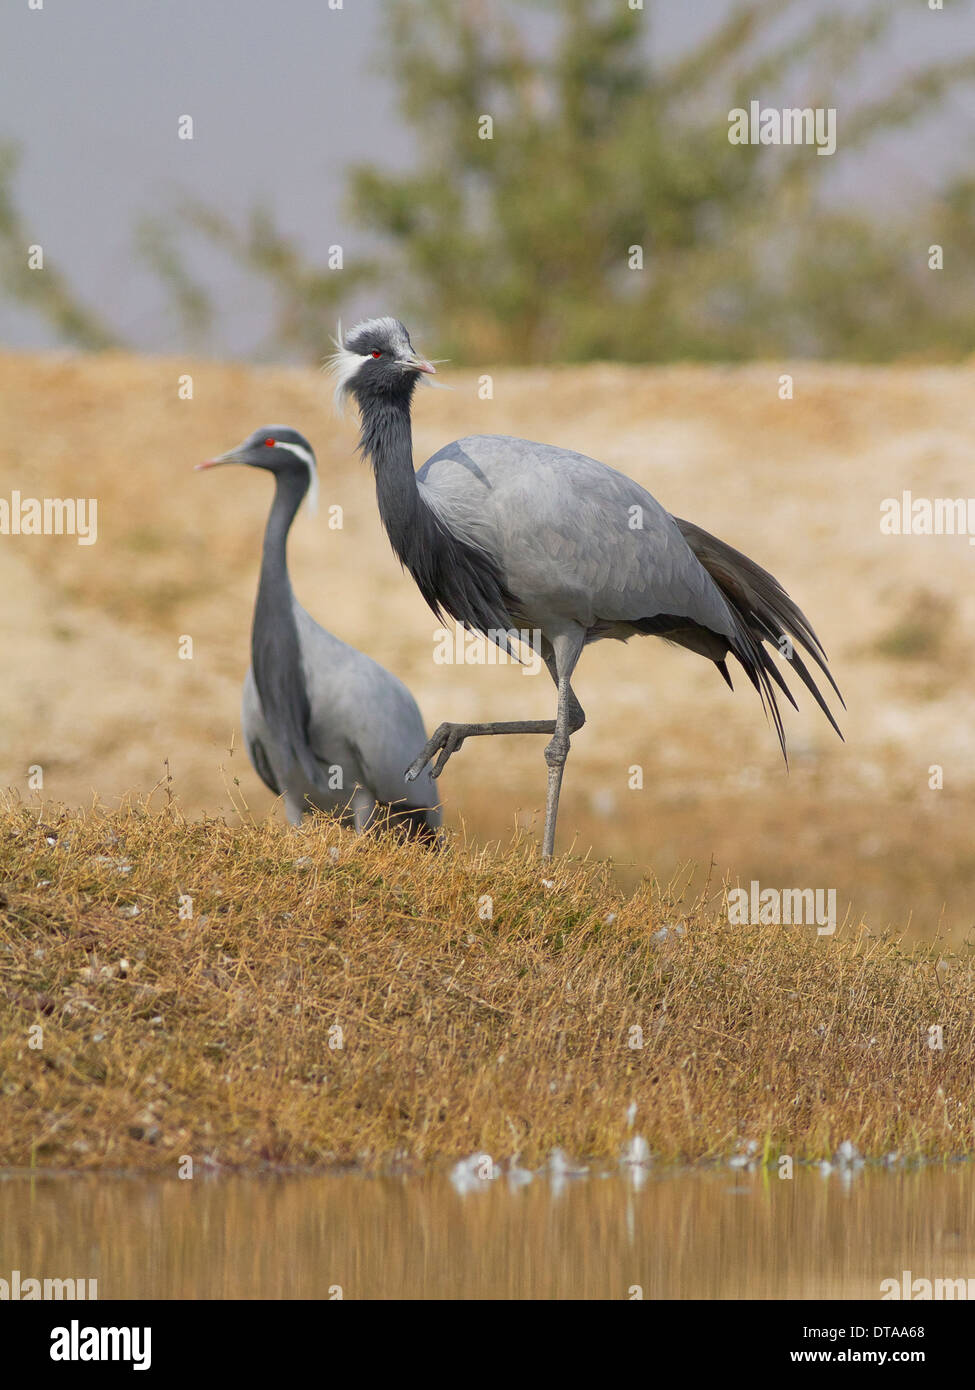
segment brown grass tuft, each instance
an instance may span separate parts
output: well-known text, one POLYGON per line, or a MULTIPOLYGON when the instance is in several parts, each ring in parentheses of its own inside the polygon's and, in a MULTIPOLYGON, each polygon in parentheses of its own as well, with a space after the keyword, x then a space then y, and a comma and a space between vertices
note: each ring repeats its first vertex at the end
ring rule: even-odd
POLYGON ((692 905, 647 883, 624 897, 607 868, 565 859, 543 868, 527 839, 488 853, 453 843, 442 855, 387 840, 357 839, 323 817, 302 832, 184 819, 175 807, 79 815, 10 806, 0 814, 0 989, 5 1023, 0 1050, 0 1164, 167 1170, 183 1155, 227 1165, 424 1162, 482 1151, 534 1161, 558 1145, 579 1156, 615 1157, 628 1138, 627 1108, 657 1156, 690 1159, 728 1154, 753 1140, 765 1156, 820 1157, 850 1139, 867 1155, 963 1154, 973 1150, 972 1076, 975 982, 971 957, 856 930, 821 938, 805 927, 730 927, 717 900, 692 905), (927 1046, 931 1024, 943 1027, 943 1051, 927 1046), (42 1028, 42 1048, 28 1046, 34 1024, 42 1028))

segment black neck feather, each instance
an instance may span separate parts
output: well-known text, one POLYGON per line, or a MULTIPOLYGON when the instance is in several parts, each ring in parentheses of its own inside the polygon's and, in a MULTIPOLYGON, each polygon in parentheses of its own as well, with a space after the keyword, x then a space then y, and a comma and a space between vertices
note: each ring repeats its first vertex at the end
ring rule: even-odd
POLYGON ((451 532, 419 494, 413 464, 409 396, 401 399, 389 397, 360 399, 362 422, 360 449, 374 467, 379 513, 396 555, 414 579, 428 605, 442 622, 446 614, 469 628, 486 633, 489 629, 507 631, 517 626, 518 599, 507 589, 500 569, 490 556, 451 532))

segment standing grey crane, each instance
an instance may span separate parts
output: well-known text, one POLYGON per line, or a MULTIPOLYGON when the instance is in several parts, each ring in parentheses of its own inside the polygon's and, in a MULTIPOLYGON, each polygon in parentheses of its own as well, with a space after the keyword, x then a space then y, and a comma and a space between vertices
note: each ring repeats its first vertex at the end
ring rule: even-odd
POLYGON ((789 661, 839 735, 840 731, 797 647, 802 647, 843 701, 809 621, 770 574, 739 552, 689 522, 672 517, 648 492, 624 474, 574 451, 505 436, 468 436, 444 447, 414 473, 411 428, 412 397, 420 377, 436 370, 415 353, 404 325, 387 316, 357 324, 330 360, 338 401, 351 394, 361 415, 360 449, 374 469, 380 515, 393 548, 432 609, 505 645, 509 633, 528 627, 558 689, 556 720, 442 724, 405 774, 414 780, 435 756, 434 778, 469 736, 543 732, 553 735, 544 752, 549 773, 542 857, 552 856, 561 784, 571 735, 583 726, 586 717, 569 683, 584 646, 600 639, 653 634, 711 659, 733 689, 725 658, 730 652, 740 662, 771 718, 785 758, 785 740, 775 687, 795 706, 794 698, 763 643, 774 643, 789 661))
POLYGON ((361 833, 388 811, 388 825, 415 837, 435 840, 441 817, 435 783, 428 771, 416 781, 411 797, 404 793, 403 764, 423 748, 427 736, 418 706, 403 683, 377 663, 320 627, 294 598, 288 571, 286 549, 291 524, 308 490, 317 491, 317 467, 312 447, 300 433, 284 425, 261 427, 234 450, 196 466, 199 470, 232 463, 262 468, 275 474, 276 486, 264 538, 262 566, 252 628, 252 663, 245 679, 242 706, 242 732, 253 768, 272 792, 283 796, 288 820, 296 826, 310 806, 335 813, 361 833))

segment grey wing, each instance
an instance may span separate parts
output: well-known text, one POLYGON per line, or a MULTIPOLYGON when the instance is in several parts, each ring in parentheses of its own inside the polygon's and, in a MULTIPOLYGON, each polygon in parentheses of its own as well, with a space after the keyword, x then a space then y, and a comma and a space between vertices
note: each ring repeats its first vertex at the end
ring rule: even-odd
POLYGON ((441 824, 440 804, 435 782, 428 768, 411 784, 405 781, 405 770, 421 753, 428 739, 421 714, 411 694, 396 678, 383 670, 385 681, 378 690, 372 681, 378 725, 371 723, 368 733, 359 742, 367 783, 377 800, 385 804, 427 810, 426 821, 432 828, 441 824))
POLYGON ((409 785, 405 780, 405 770, 426 745, 426 730, 417 704, 404 684, 379 664, 325 631, 301 609, 298 621, 311 707, 309 738, 314 756, 323 763, 338 762, 346 769, 347 779, 363 785, 378 802, 416 808, 430 808, 429 825, 439 825, 439 802, 434 781, 428 771, 409 785))
POLYGON ((276 795, 282 794, 271 761, 274 742, 265 720, 252 669, 249 667, 244 684, 242 698, 241 718, 243 738, 252 766, 265 785, 276 795))
MULTIPOLYGON (((502 436, 475 436, 457 441, 432 457, 417 476, 425 497, 444 520, 500 559, 508 587, 522 598, 528 621, 542 627, 572 620, 594 637, 638 632, 664 637, 714 660, 730 685, 724 656, 732 650, 769 712, 784 753, 784 732, 775 694, 778 690, 794 706, 794 699, 764 644, 776 645, 783 634, 797 638, 837 690, 825 666, 825 657, 806 619, 773 578, 741 554, 687 522, 677 521, 635 481, 596 461, 570 451, 502 436)), ((834 726, 839 731, 808 670, 793 655, 791 662, 834 726)))
POLYGON ((736 625, 720 590, 696 558, 671 515, 638 483, 598 461, 568 450, 504 436, 476 436, 459 440, 432 457, 417 476, 425 497, 444 520, 500 559, 509 588, 524 599, 528 618, 570 619, 588 629, 599 624, 639 624, 662 616, 684 618, 731 641, 736 625))

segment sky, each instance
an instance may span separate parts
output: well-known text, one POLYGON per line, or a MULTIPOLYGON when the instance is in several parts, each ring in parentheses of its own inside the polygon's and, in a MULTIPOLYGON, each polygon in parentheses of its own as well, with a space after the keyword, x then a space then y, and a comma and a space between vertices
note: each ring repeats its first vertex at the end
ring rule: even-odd
MULTIPOLYGON (((397 113, 384 42, 384 0, 343 0, 340 10, 318 0, 0 0, 0 140, 14 140, 23 154, 15 192, 32 237, 82 295, 126 339, 144 350, 173 351, 180 347, 180 331, 161 287, 136 254, 134 228, 141 217, 167 213, 186 193, 203 198, 240 221, 258 200, 271 205, 280 227, 317 261, 334 242, 346 245, 357 236, 343 211, 343 169, 363 159, 393 168, 409 167, 419 156, 415 140, 397 113), (181 114, 193 116, 194 140, 176 138, 181 114)), ((969 95, 954 98, 939 121, 878 143, 868 154, 829 171, 833 196, 870 201, 905 200, 928 191, 943 169, 971 161, 975 140, 975 104, 969 95)), ((974 0, 945 0, 941 14, 914 0, 874 64, 851 78, 851 98, 882 87, 911 66, 975 46, 974 0)), ((245 356, 260 338, 268 309, 255 285, 213 254, 199 251, 193 267, 202 273, 222 312, 214 350, 245 356)), ((666 57, 700 40, 727 13, 732 0, 647 0, 655 52, 666 57)), ((45 324, 0 299, 0 343, 25 348, 49 346, 53 337, 45 324)), ((528 0, 517 5, 541 45, 551 30, 551 14, 528 0)), ((866 0, 804 0, 804 11, 848 13, 866 0)), ((478 0, 489 23, 493 0, 478 0)))

